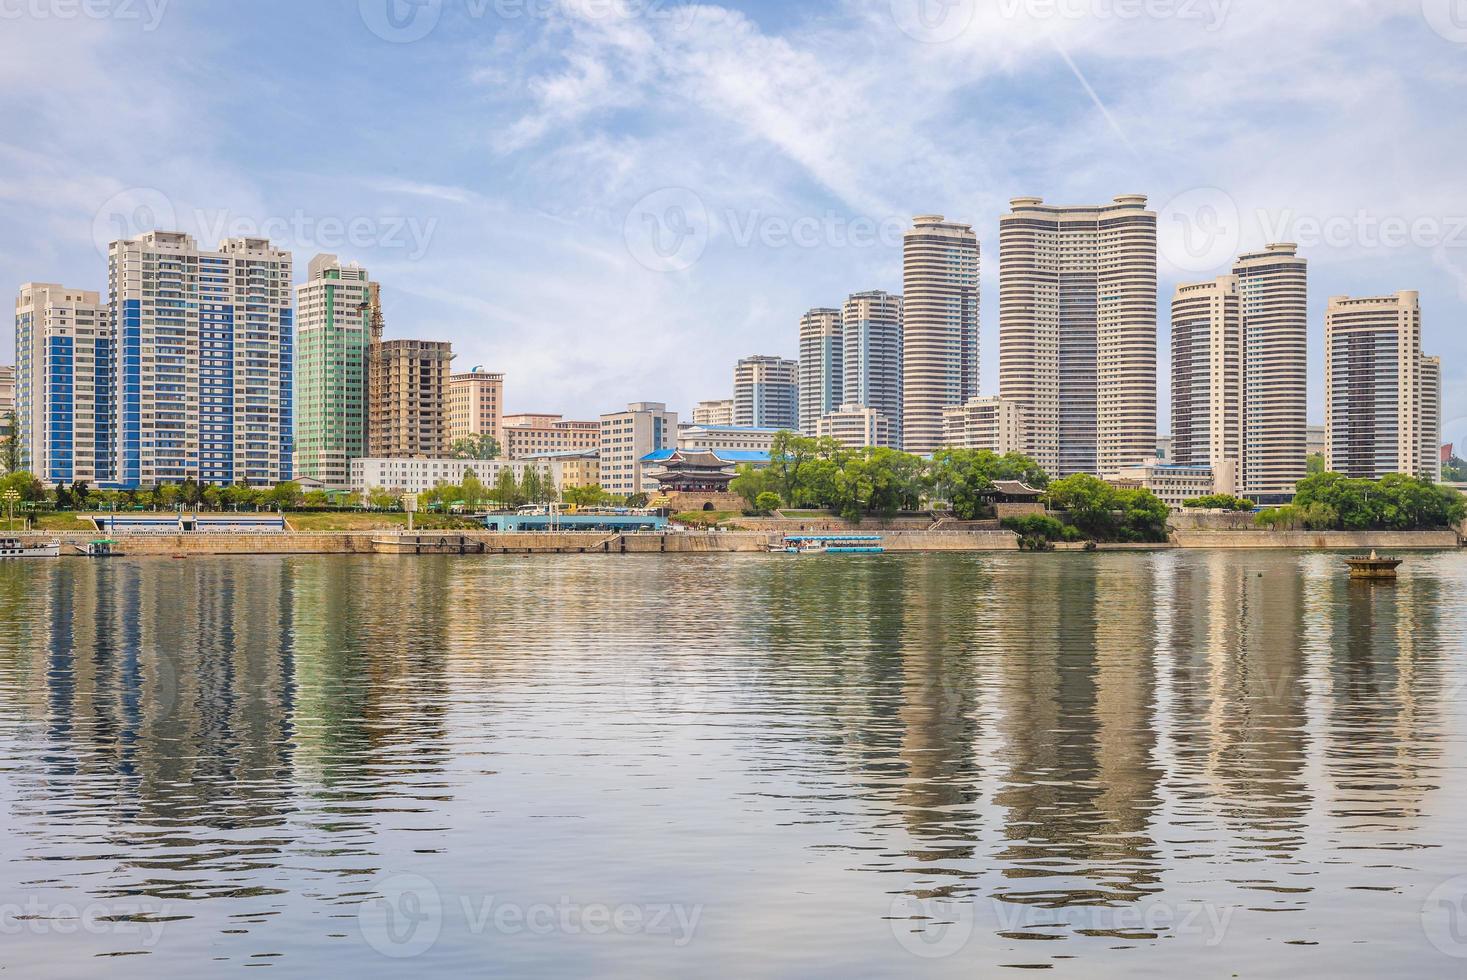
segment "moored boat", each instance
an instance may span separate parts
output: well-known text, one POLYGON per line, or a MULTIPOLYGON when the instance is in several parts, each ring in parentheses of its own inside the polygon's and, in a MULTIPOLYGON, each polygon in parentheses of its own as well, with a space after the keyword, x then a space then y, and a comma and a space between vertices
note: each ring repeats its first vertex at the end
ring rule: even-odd
POLYGON ((61 552, 61 541, 30 543, 18 538, 0 538, 0 559, 33 558, 52 558, 59 557, 61 552))
POLYGON ((75 545, 77 552, 87 557, 99 558, 118 557, 122 553, 117 549, 118 542, 111 540, 101 539, 82 545, 75 545))

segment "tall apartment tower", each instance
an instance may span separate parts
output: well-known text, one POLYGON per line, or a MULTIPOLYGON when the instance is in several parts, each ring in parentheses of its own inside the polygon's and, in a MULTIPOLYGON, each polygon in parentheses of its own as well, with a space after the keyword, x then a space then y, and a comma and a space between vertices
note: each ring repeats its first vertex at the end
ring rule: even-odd
POLYGON ((799 335, 798 393, 800 430, 807 436, 815 436, 820 417, 837 410, 843 404, 842 393, 844 383, 842 317, 841 310, 818 308, 809 311, 801 317, 799 335))
POLYGON ((1297 255, 1297 245, 1287 243, 1270 245, 1264 251, 1241 255, 1234 268, 1241 303, 1243 355, 1243 432, 1241 492, 1256 495, 1292 494, 1298 482, 1307 476, 1308 383, 1308 262, 1297 255))
POLYGON ((341 490, 350 488, 350 460, 367 456, 367 366, 375 292, 367 271, 356 264, 343 265, 334 254, 317 254, 309 264, 307 281, 297 287, 295 474, 341 490))
POLYGON ((757 427, 795 430, 799 429, 799 362, 771 356, 756 355, 740 360, 736 365, 734 377, 734 426, 757 427))
POLYGON ((1237 493, 1243 453, 1244 417, 1244 328, 1237 276, 1226 276, 1210 282, 1178 286, 1172 305, 1172 375, 1173 443, 1170 462, 1182 466, 1206 466, 1212 469, 1217 492, 1237 493))
POLYGON ((476 366, 472 371, 451 374, 448 384, 447 420, 447 440, 449 448, 458 440, 487 435, 496 439, 504 450, 501 426, 504 402, 504 374, 488 372, 476 366))
POLYGON ((20 466, 48 485, 85 481, 94 485, 112 482, 112 350, 108 311, 97 292, 44 283, 27 283, 21 287, 16 308, 15 332, 14 407, 18 426, 20 466))
POLYGON ((970 225, 947 222, 941 214, 915 217, 913 228, 905 232, 903 250, 903 284, 904 296, 902 437, 906 452, 926 455, 941 447, 944 433, 943 409, 964 403, 979 391, 979 242, 970 225))
POLYGON ((1421 477, 1440 483, 1442 476, 1442 368, 1440 356, 1422 357, 1422 450, 1421 477))
POLYGON ((178 232, 154 231, 129 240, 113 242, 109 249, 109 284, 115 402, 114 479, 124 487, 181 482, 190 478, 213 485, 242 483, 267 487, 292 477, 293 421, 294 321, 291 254, 258 237, 228 239, 213 252, 201 250, 191 236, 178 232))
POLYGON ((842 313, 843 355, 844 378, 843 391, 845 402, 873 409, 886 419, 890 444, 894 449, 902 447, 903 387, 903 298, 883 291, 868 291, 852 294, 845 302, 842 313))
POLYGON ((451 343, 417 340, 390 340, 372 344, 369 351, 368 382, 368 456, 372 458, 412 457, 442 457, 447 451, 447 390, 452 356, 451 343))
POLYGON ((1421 355, 1422 320, 1418 292, 1403 291, 1391 296, 1363 298, 1337 297, 1330 299, 1326 317, 1325 356, 1327 462, 1329 469, 1351 477, 1377 479, 1393 472, 1435 479, 1440 474, 1440 361, 1421 355))
POLYGON ((1157 444, 1157 215, 1147 209, 1145 195, 1129 195, 1100 206, 1051 207, 1038 198, 1014 199, 1011 213, 1000 218, 1000 392, 1023 405, 1029 433, 1028 454, 1054 476, 1086 473, 1107 477, 1154 457, 1157 444))
POLYGON ((630 404, 625 411, 602 415, 600 419, 600 480, 602 488, 610 493, 626 496, 650 491, 654 485, 643 479, 641 460, 646 456, 663 450, 676 448, 678 437, 678 415, 668 411, 664 403, 642 402, 630 404))

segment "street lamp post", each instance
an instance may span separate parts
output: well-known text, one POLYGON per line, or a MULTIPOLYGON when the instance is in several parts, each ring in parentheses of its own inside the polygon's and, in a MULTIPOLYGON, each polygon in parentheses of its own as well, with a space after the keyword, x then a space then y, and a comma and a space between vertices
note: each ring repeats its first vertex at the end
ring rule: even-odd
POLYGON ((6 503, 7 509, 7 530, 13 530, 13 512, 15 503, 20 499, 20 495, 18 491, 13 488, 9 488, 0 497, 6 503))

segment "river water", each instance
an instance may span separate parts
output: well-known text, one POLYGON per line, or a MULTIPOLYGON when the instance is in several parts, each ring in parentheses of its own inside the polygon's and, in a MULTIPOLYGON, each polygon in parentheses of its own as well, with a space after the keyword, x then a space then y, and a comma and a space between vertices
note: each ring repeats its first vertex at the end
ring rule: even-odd
POLYGON ((1073 977, 1168 976, 1461 975, 1467 955, 1467 555, 1417 554, 1394 586, 1349 583, 1337 556, 1262 551, 1044 555, 515 557, 451 558, 329 557, 17 562, 0 565, 0 972, 24 977, 169 976, 257 966, 290 976, 346 975, 974 977, 1035 968, 1073 977))

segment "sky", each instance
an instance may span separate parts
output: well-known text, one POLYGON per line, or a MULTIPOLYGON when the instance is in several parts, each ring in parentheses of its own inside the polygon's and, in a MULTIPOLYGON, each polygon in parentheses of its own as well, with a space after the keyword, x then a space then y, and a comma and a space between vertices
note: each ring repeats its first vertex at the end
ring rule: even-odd
POLYGON ((1083 205, 1143 192, 1159 212, 1162 428, 1168 423, 1168 311, 1174 285, 1224 274, 1237 251, 1295 240, 1311 263, 1311 419, 1323 422, 1323 312, 1329 296, 1421 291, 1425 352, 1444 356, 1445 439, 1467 444, 1467 0, 764 0, 718 5, 658 0, 0 0, 0 282, 48 281, 106 292, 105 243, 161 226, 188 232, 209 248, 227 236, 264 234, 294 252, 297 280, 318 251, 361 263, 382 283, 388 336, 452 340, 457 367, 504 371, 507 409, 593 417, 633 401, 663 401, 686 415, 697 401, 731 396, 733 362, 753 353, 796 356, 799 315, 865 289, 901 290, 900 234, 913 215, 937 213, 975 225, 982 251, 982 371, 984 394, 998 392, 997 221, 1014 196, 1083 205))

